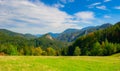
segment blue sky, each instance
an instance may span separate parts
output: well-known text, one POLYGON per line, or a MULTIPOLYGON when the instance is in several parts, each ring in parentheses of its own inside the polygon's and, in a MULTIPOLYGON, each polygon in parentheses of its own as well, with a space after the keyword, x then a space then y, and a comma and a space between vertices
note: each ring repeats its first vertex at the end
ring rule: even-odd
POLYGON ((94 26, 99 25, 106 23, 111 23, 113 24, 120 21, 120 4, 119 0, 0 0, 0 28, 3 29, 9 29, 9 30, 21 33, 41 34, 42 34, 50 32, 59 33, 63 31, 68 28, 75 28, 80 29, 84 27, 90 26, 94 26))

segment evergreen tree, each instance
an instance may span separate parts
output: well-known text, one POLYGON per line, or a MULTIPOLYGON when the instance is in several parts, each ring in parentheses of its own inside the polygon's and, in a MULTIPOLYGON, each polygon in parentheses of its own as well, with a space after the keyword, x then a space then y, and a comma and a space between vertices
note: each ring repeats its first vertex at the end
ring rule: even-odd
POLYGON ((93 46, 92 50, 91 51, 91 55, 95 55, 95 56, 99 55, 103 55, 103 51, 99 42, 96 42, 93 46))
POLYGON ((79 56, 81 53, 81 51, 79 47, 77 46, 74 51, 73 55, 75 56, 79 56))

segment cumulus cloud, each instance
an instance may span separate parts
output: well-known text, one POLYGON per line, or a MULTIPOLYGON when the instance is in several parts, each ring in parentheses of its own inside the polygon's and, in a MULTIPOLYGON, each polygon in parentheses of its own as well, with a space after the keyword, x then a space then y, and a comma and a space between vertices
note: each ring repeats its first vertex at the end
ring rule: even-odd
POLYGON ((33 2, 35 3, 30 2, 27 0, 0 0, 0 28, 3 28, 11 30, 16 32, 23 33, 29 33, 36 34, 40 33, 43 34, 49 32, 61 32, 66 29, 69 28, 81 28, 81 26, 78 26, 80 22, 85 23, 90 23, 93 18, 94 20, 94 13, 88 11, 86 12, 80 12, 73 15, 70 15, 65 12, 64 12, 60 10, 56 7, 51 7, 46 5, 39 1, 40 2, 33 2))
POLYGON ((28 33, 32 30, 34 31, 31 33, 45 33, 49 31, 56 32, 60 32, 67 28, 72 28, 70 27, 76 28, 77 26, 77 24, 69 23, 69 21, 71 17, 71 16, 64 12, 59 10, 59 9, 52 7, 47 6, 40 2, 37 5, 29 2, 30 1, 24 0, 20 1, 18 0, 14 0, 10 1, 8 0, 4 0, 0 2, 0 19, 1 17, 0 22, 0 28, 6 28, 17 31, 17 32, 24 33, 28 33))
POLYGON ((91 21, 95 19, 94 12, 88 11, 82 11, 84 12, 79 12, 75 14, 75 18, 81 22, 87 23, 91 23, 91 21))
POLYGON ((85 20, 89 20, 94 19, 94 13, 89 11, 84 11, 86 12, 79 12, 74 15, 79 19, 85 20))

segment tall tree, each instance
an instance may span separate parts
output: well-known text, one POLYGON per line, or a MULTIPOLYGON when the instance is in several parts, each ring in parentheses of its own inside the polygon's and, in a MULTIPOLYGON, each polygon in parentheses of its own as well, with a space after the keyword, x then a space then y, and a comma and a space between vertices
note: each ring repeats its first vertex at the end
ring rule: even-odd
POLYGON ((93 46, 92 50, 91 51, 91 55, 95 55, 95 56, 99 55, 103 55, 103 51, 99 42, 96 42, 93 46))
POLYGON ((73 55, 75 56, 79 56, 81 53, 81 51, 79 47, 77 46, 74 51, 73 55))
POLYGON ((52 56, 56 55, 56 53, 54 49, 50 47, 49 46, 46 50, 48 56, 52 56))

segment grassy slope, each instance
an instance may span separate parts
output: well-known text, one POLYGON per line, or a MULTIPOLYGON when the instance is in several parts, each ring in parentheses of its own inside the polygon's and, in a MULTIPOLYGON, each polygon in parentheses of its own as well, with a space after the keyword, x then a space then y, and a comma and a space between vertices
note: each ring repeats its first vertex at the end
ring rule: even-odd
POLYGON ((115 53, 117 54, 110 55, 116 57, 120 57, 120 53, 115 53))
POLYGON ((50 57, 46 56, 0 56, 0 71, 120 71, 120 57, 115 57, 111 56, 107 57, 93 57, 85 56, 73 57, 75 56, 71 57, 65 57, 49 56, 50 57))

